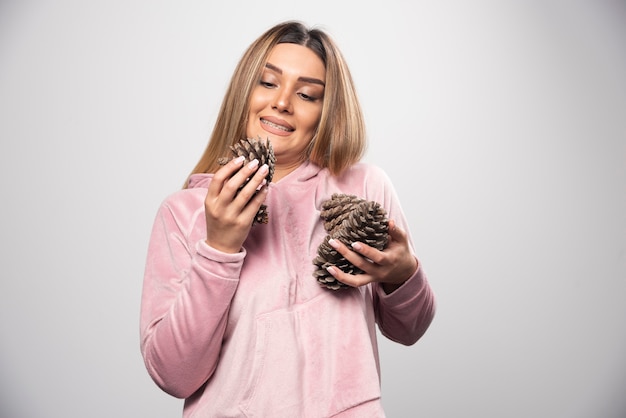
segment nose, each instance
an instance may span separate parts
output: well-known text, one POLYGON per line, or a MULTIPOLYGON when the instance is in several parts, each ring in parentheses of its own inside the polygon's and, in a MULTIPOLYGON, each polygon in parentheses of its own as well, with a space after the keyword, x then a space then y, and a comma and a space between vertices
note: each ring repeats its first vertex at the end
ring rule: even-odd
POLYGON ((276 110, 281 113, 292 113, 292 106, 290 97, 289 92, 285 89, 277 89, 273 101, 272 108, 276 110))

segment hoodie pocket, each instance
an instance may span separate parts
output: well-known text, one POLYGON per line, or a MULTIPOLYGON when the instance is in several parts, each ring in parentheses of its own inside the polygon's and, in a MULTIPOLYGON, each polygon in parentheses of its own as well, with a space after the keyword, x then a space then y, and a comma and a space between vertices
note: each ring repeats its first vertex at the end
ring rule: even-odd
POLYGON ((254 358, 251 375, 244 394, 246 400, 240 407, 247 417, 287 417, 318 418, 331 416, 363 403, 380 397, 380 379, 378 373, 378 363, 374 348, 375 337, 371 335, 359 290, 355 289, 341 296, 329 293, 323 294, 308 302, 289 309, 276 311, 258 316, 254 358))

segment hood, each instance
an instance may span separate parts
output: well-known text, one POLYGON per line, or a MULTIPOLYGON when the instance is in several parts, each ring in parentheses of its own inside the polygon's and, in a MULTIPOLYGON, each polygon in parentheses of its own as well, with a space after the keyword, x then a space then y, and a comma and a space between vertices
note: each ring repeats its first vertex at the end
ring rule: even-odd
MULTIPOLYGON (((305 182, 310 179, 315 177, 322 169, 321 167, 307 160, 292 172, 277 182, 276 184, 299 182, 305 182)), ((188 188, 208 188, 208 185, 214 174, 212 173, 198 173, 190 175, 188 182, 188 188)))
POLYGON ((193 188, 208 188, 208 185, 214 174, 202 173, 198 173, 196 174, 192 174, 189 178, 187 187, 190 189, 193 188))

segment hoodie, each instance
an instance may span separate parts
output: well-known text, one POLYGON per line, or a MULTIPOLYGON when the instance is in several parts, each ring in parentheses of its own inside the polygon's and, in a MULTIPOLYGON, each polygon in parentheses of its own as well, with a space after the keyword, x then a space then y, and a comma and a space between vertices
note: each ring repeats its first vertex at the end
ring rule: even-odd
POLYGON ((383 417, 376 326, 385 337, 405 345, 413 345, 429 327, 435 312, 435 298, 421 266, 400 288, 387 295, 377 283, 334 291, 319 285, 314 276, 313 258, 326 235, 320 215, 321 204, 335 193, 350 194, 380 203, 400 228, 410 231, 390 179, 380 168, 360 162, 338 177, 310 162, 306 162, 276 183, 270 183, 266 202, 270 222, 253 226, 240 252, 234 254, 224 253, 207 246, 204 201, 213 174, 195 174, 190 177, 188 188, 173 193, 164 200, 158 210, 149 243, 144 277, 140 317, 141 350, 148 373, 160 388, 173 396, 184 399, 183 417, 302 417, 383 417))

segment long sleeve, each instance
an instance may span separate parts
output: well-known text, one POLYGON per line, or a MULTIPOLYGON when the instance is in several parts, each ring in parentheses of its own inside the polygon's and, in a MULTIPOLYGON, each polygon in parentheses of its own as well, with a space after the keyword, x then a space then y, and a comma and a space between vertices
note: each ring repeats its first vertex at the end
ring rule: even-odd
POLYGON ((234 254, 221 253, 209 247, 201 237, 204 221, 201 203, 193 199, 193 194, 182 192, 178 200, 170 199, 161 206, 156 217, 148 248, 140 313, 141 350, 148 372, 157 385, 169 394, 181 398, 188 397, 201 387, 211 375, 217 365, 231 301, 236 290, 245 252, 234 254))
MULTIPOLYGON (((436 301, 434 293, 420 263, 416 272, 400 287, 390 294, 384 292, 381 285, 373 284, 373 300, 378 327, 383 335, 396 342, 406 345, 412 345, 426 332, 434 317, 436 309, 436 301)), ((410 228, 394 187, 389 178, 382 170, 376 167, 371 167, 365 181, 368 198, 379 202, 387 209, 389 218, 395 220, 398 226, 408 233, 410 249, 414 249, 410 228)))
POLYGON ((174 193, 159 208, 148 247, 141 311, 141 348, 148 372, 158 386, 171 395, 185 399, 184 417, 211 416, 381 416, 380 370, 376 340, 376 326, 390 339, 407 345, 416 341, 428 327, 434 311, 434 297, 421 268, 407 281, 388 296, 375 284, 338 293, 322 287, 315 279, 313 261, 326 232, 320 217, 321 202, 336 193, 349 193, 381 202, 400 227, 409 230, 391 185, 379 170, 360 164, 350 169, 346 176, 337 177, 311 163, 303 165, 276 183, 270 183, 265 203, 269 209, 269 223, 252 227, 240 253, 224 254, 206 245, 206 225, 203 204, 212 175, 202 173, 190 177, 190 188, 174 193))
POLYGON ((435 296, 420 265, 414 275, 399 288, 387 295, 380 285, 375 285, 374 302, 377 322, 382 334, 393 341, 406 345, 411 345, 418 341, 428 328, 433 320, 436 308, 435 296))

